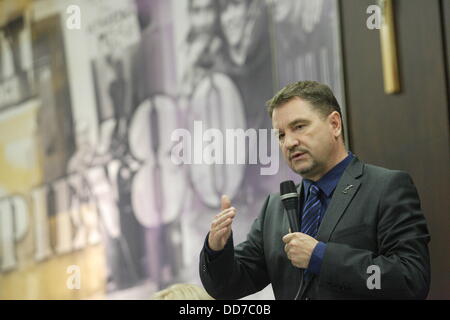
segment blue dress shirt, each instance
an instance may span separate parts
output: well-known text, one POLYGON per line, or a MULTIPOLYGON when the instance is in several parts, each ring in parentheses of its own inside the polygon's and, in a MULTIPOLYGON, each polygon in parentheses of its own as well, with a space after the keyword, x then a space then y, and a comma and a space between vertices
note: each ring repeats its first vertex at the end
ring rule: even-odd
MULTIPOLYGON (((319 221, 319 226, 322 221, 327 208, 331 200, 334 191, 343 173, 348 165, 354 157, 350 150, 347 157, 340 162, 316 182, 315 185, 321 190, 320 197, 322 205, 321 207, 319 221)), ((325 242, 319 242, 313 250, 307 270, 314 274, 319 274, 321 267, 326 247, 325 242)), ((304 199, 307 199, 309 188, 313 181, 306 179, 302 180, 303 185, 304 199)), ((300 217, 302 214, 303 210, 301 210, 300 217)))

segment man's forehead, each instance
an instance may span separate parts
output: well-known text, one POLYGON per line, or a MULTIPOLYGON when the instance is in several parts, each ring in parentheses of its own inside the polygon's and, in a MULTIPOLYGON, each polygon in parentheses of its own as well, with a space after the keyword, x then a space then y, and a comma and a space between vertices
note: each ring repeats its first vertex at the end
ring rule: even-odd
POLYGON ((304 122, 311 121, 314 117, 314 112, 307 102, 299 99, 295 99, 288 102, 274 109, 272 115, 272 121, 273 127, 287 126, 291 125, 295 122, 304 122))

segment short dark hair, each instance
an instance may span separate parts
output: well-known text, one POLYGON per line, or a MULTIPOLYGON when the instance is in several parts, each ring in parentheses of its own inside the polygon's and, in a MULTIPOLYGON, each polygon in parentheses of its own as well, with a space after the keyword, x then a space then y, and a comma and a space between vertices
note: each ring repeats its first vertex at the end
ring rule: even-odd
POLYGON ((300 98, 311 103, 311 105, 322 115, 323 119, 334 111, 338 112, 341 118, 342 134, 344 140, 344 130, 343 119, 340 107, 331 89, 327 85, 314 81, 299 81, 288 85, 283 88, 271 99, 266 102, 268 112, 272 119, 273 110, 278 107, 283 105, 295 98, 300 98))

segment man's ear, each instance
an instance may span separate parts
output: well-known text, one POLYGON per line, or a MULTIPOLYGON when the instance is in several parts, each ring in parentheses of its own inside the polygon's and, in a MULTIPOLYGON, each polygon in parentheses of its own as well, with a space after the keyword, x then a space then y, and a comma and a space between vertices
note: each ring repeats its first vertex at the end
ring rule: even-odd
POLYGON ((338 112, 337 111, 333 111, 329 116, 329 122, 331 126, 333 132, 333 136, 336 138, 337 138, 341 135, 342 129, 342 121, 340 116, 338 112))

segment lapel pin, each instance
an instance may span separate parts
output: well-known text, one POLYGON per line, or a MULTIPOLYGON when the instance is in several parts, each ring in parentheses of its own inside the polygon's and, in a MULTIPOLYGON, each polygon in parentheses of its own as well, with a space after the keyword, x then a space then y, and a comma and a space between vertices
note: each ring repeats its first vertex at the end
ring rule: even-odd
POLYGON ((347 194, 350 189, 353 188, 353 185, 348 185, 343 191, 344 194, 347 194))

